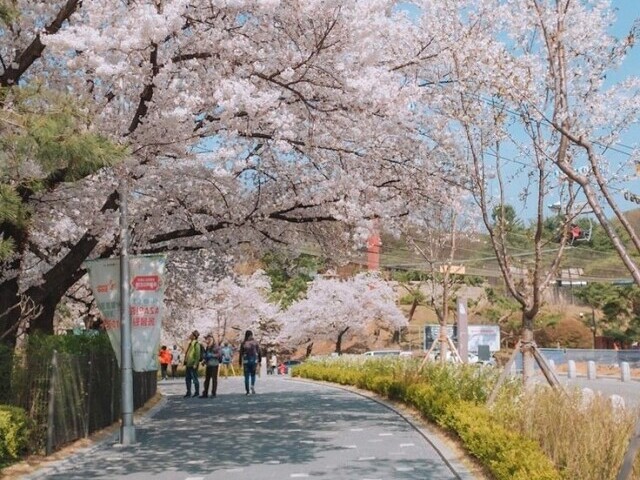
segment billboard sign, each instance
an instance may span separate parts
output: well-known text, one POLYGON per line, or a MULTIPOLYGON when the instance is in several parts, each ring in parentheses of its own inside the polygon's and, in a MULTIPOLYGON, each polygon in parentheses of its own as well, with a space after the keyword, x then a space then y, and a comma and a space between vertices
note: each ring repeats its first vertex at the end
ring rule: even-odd
MULTIPOLYGON (((468 335, 468 339, 467 343, 469 352, 478 353, 478 345, 488 345, 492 353, 500 350, 500 329, 498 325, 467 325, 468 335)), ((440 325, 435 324, 424 325, 423 334, 423 347, 426 352, 431 346, 438 338, 440 330, 440 325)), ((447 325, 447 334, 453 340, 454 344, 458 345, 458 330, 457 325, 447 325)))

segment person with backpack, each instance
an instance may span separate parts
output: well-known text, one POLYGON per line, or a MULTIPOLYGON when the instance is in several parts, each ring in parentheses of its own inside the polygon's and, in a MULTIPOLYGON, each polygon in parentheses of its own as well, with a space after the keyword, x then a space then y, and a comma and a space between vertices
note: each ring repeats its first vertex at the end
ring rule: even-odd
POLYGON ((202 360, 202 347, 198 341, 199 333, 196 329, 190 334, 189 343, 184 356, 184 364, 186 368, 185 380, 187 393, 183 396, 186 398, 193 396, 194 397, 199 397, 199 389, 198 368, 199 364, 202 360), (193 382, 194 388, 194 394, 191 396, 191 386, 193 382))
POLYGON ((222 355, 222 359, 221 364, 223 368, 224 373, 224 377, 227 378, 229 374, 229 369, 231 369, 232 375, 235 376, 235 371, 233 367, 233 361, 232 363, 233 355, 233 349, 226 340, 221 350, 222 355))
POLYGON ((245 338, 241 345, 239 355, 239 363, 243 370, 246 395, 250 393, 255 394, 255 384, 257 365, 259 365, 261 361, 261 356, 259 344, 254 338, 251 330, 247 330, 245 333, 245 338))
POLYGON ((204 357, 203 362, 205 366, 205 379, 203 392, 200 398, 207 398, 210 383, 212 384, 211 393, 211 397, 216 397, 217 389, 217 384, 219 363, 221 359, 221 352, 214 339, 213 335, 209 334, 205 338, 206 342, 206 346, 204 349, 204 357))

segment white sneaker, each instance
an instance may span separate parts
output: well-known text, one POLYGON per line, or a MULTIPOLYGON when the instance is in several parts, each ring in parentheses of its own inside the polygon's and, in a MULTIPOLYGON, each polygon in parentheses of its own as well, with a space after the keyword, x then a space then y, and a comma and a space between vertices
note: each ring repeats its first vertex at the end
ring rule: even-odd
POLYGON ((255 391, 255 388, 253 387, 251 387, 251 393, 253 394, 257 393, 255 391))

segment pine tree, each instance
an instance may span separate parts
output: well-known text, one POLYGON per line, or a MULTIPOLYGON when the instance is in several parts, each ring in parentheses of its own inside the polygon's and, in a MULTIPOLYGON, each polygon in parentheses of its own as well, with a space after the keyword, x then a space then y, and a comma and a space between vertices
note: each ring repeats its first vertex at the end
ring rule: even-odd
POLYGON ((39 88, 27 87, 14 87, 1 90, 2 107, 0 118, 0 260, 5 260, 13 253, 20 254, 28 234, 30 211, 29 204, 34 195, 46 189, 51 189, 63 182, 73 182, 93 173, 99 169, 113 164, 124 156, 124 149, 112 143, 98 133, 88 131, 84 126, 86 122, 82 110, 65 96, 39 88))

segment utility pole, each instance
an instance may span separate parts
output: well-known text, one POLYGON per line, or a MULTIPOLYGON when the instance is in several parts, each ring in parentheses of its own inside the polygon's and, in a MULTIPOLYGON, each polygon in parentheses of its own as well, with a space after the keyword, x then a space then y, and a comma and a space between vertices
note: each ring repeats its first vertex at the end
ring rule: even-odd
POLYGON ((121 245, 120 260, 120 293, 121 305, 120 318, 121 348, 121 418, 120 441, 121 445, 126 446, 135 444, 135 428, 133 424, 133 385, 132 362, 132 348, 130 315, 129 258, 128 252, 129 244, 127 213, 127 181, 124 175, 119 184, 120 220, 120 241, 121 245))
POLYGON ((597 348, 596 347, 596 331, 597 325, 596 327, 595 311, 593 305, 591 308, 592 317, 592 321, 593 341, 593 349, 597 348))

